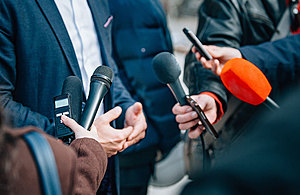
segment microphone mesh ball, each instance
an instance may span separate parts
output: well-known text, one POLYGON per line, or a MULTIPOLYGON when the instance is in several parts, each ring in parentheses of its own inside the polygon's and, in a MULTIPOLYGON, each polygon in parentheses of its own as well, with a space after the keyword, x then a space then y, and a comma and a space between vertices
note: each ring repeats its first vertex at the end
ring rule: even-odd
POLYGON ((181 70, 179 65, 174 55, 168 52, 161 52, 154 57, 152 61, 153 69, 159 81, 165 84, 172 83, 176 81, 179 77, 181 73, 181 70))
POLYGON ((265 76, 260 69, 250 62, 244 59, 240 58, 234 58, 225 63, 220 76, 222 81, 225 86, 233 95, 242 100, 253 105, 257 105, 261 103, 266 100, 270 93, 272 88, 270 84, 265 76))

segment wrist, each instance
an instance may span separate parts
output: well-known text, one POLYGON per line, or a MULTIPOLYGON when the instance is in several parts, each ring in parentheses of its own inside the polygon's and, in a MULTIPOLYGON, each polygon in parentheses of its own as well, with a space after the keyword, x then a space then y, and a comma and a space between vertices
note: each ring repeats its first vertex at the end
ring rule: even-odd
POLYGON ((211 97, 215 100, 217 107, 217 116, 216 120, 211 124, 213 124, 217 123, 222 117, 224 114, 224 112, 223 108, 222 103, 218 97, 218 96, 211 92, 203 92, 199 94, 203 95, 207 95, 211 97))

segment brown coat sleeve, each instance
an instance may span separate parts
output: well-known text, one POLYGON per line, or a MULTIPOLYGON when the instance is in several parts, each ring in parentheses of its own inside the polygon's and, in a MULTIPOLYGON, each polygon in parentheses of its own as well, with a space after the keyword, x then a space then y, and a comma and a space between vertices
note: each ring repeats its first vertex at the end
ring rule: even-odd
POLYGON ((101 146, 96 140, 88 138, 80 138, 82 139, 77 139, 72 142, 70 146, 75 149, 77 154, 76 167, 75 180, 72 194, 96 194, 98 188, 99 188, 101 181, 104 176, 106 170, 107 164, 107 157, 105 152, 101 146))
MULTIPOLYGON (((41 194, 41 190, 39 180, 39 178, 34 160, 26 144, 22 138, 22 135, 31 131, 37 131, 43 134, 48 141, 53 151, 59 175, 62 192, 64 194, 85 194, 83 195, 95 194, 105 173, 107 162, 107 156, 102 147, 97 141, 89 138, 85 138, 74 140, 70 147, 64 144, 59 142, 54 138, 46 134, 42 131, 33 127, 26 127, 28 128, 17 129, 9 131, 10 134, 15 137, 16 141, 15 146, 11 147, 9 143, 7 144, 8 152, 12 152, 14 149, 14 157, 12 160, 12 169, 14 173, 9 173, 16 175, 12 183, 13 188, 10 189, 11 194, 41 194)), ((0 187, 0 194, 8 194, 3 192, 0 187)), ((1 180, 6 176, 0 175, 1 180)))

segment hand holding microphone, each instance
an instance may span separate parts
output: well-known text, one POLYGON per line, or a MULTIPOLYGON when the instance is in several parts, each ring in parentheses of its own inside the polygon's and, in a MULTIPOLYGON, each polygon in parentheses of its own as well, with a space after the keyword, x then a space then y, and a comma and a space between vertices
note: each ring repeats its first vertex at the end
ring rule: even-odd
POLYGON ((100 141, 101 144, 109 156, 116 154, 117 152, 125 149, 131 145, 137 142, 145 136, 145 131, 147 127, 145 117, 142 110, 142 106, 140 103, 136 103, 128 108, 125 114, 125 128, 121 129, 114 129, 110 124, 111 122, 119 117, 122 111, 121 107, 116 107, 104 114, 99 117, 94 121, 97 112, 99 108, 101 102, 108 91, 112 83, 113 77, 113 71, 109 67, 105 66, 99 66, 94 72, 91 78, 90 89, 89 96, 87 100, 86 105, 82 114, 80 123, 85 129, 92 130, 92 128, 96 128, 99 135, 100 141))
POLYGON ((193 136, 192 132, 197 131, 199 135, 203 131, 203 127, 215 138, 219 137, 214 128, 209 121, 214 122, 216 118, 211 115, 208 118, 206 115, 211 108, 216 106, 214 100, 213 101, 214 106, 202 105, 202 109, 199 105, 202 102, 197 102, 191 99, 185 93, 183 89, 179 80, 179 76, 181 72, 181 70, 174 56, 170 53, 166 52, 162 52, 155 56, 153 60, 153 68, 156 75, 159 81, 163 83, 168 85, 168 86, 179 103, 173 107, 173 112, 176 116, 176 120, 179 124, 179 128, 183 130, 187 129, 191 129, 189 135, 193 136), (201 125, 199 127, 199 121, 201 121, 201 125), (194 128, 195 126, 198 127, 194 130, 194 128))
POLYGON ((214 59, 208 61, 198 53, 196 52, 197 59, 201 61, 202 65, 206 68, 210 69, 221 78, 222 81, 226 88, 235 96, 241 100, 248 103, 253 105, 257 105, 263 103, 271 110, 275 110, 280 107, 270 98, 268 96, 270 93, 272 88, 269 82, 265 76, 255 65, 248 61, 242 58, 240 51, 236 49, 227 47, 205 46, 214 59))
MULTIPOLYGON (((119 117, 122 111, 121 107, 116 107, 112 109, 95 119, 96 114, 99 108, 101 102, 111 86, 113 78, 113 72, 108 66, 99 66, 94 72, 91 78, 89 97, 88 98, 83 112, 81 116, 80 125, 75 121, 79 121, 79 116, 74 120, 66 116, 61 116, 62 122, 71 129, 75 134, 76 139, 81 138, 90 138, 94 139, 100 143, 107 154, 108 157, 116 154, 116 153, 125 149, 133 142, 140 138, 132 137, 138 133, 133 133, 133 129, 139 129, 135 122, 140 121, 142 110, 141 105, 134 105, 128 109, 130 114, 132 110, 132 117, 127 117, 128 119, 133 121, 124 128, 122 129, 116 129, 111 126, 111 122, 119 117), (130 143, 126 142, 131 138, 130 143)), ((74 95, 75 100, 79 98, 79 96, 82 92, 80 80, 76 77, 76 80, 73 76, 67 79, 67 84, 64 83, 64 86, 63 95, 65 91, 74 95), (76 89, 80 89, 80 94, 76 89), (75 90, 78 93, 74 93, 75 90)), ((77 102, 75 111, 80 107, 80 114, 81 112, 81 100, 79 105, 77 102)), ((75 107, 75 104, 71 107, 75 107)))
MULTIPOLYGON (((186 105, 182 106, 178 103, 172 108, 172 113, 176 115, 176 120, 179 124, 179 129, 184 130, 193 128, 189 133, 189 137, 193 139, 194 139, 200 136, 204 129, 204 126, 200 125, 198 125, 200 121, 197 112, 190 106, 186 105)), ((200 105, 209 121, 215 121, 217 118, 217 105, 214 99, 210 96, 208 95, 200 94, 198 95, 192 95, 191 98, 200 105)))
POLYGON ((130 126, 122 129, 115 129, 109 124, 114 120, 119 117, 122 111, 121 107, 115 107, 102 115, 95 120, 92 125, 89 132, 81 126, 74 120, 65 116, 62 117, 63 123, 74 131, 76 139, 83 138, 90 138, 95 140, 100 143, 107 155, 109 157, 116 154, 120 151, 126 149, 125 143, 128 137, 133 131, 133 127, 130 126))

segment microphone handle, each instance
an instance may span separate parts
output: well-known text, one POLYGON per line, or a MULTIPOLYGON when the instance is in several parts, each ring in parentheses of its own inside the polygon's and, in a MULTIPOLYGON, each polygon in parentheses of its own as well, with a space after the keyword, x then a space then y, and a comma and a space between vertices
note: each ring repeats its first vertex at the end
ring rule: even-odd
POLYGON ((172 83, 168 83, 167 86, 169 87, 177 101, 181 106, 185 105, 189 105, 185 97, 186 95, 178 78, 176 81, 172 83))
POLYGON ((89 130, 94 120, 98 110, 101 102, 108 90, 106 85, 103 82, 95 81, 91 83, 91 84, 89 96, 84 109, 83 113, 82 113, 80 125, 86 129, 89 130))
POLYGON ((279 105, 273 100, 269 97, 267 97, 265 101, 262 103, 272 111, 275 111, 279 109, 280 109, 279 105))

